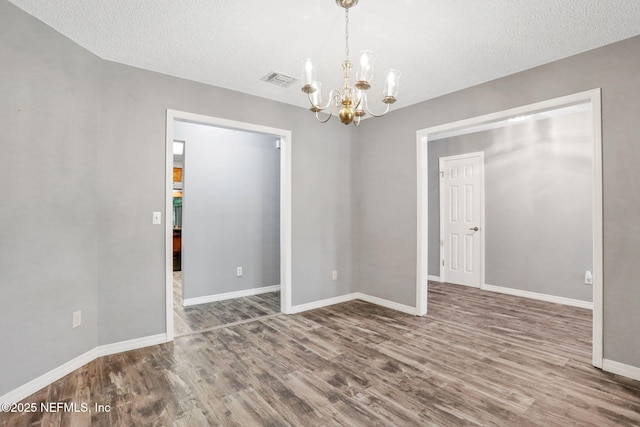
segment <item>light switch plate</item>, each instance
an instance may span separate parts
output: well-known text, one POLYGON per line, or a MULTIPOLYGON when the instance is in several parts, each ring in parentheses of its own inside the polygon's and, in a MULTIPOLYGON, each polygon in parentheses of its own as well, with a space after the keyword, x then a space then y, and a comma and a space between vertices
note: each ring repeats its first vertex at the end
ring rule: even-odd
POLYGON ((75 328, 80 326, 81 324, 81 311, 74 311, 73 314, 72 327, 75 328))
POLYGON ((162 220, 162 216, 161 212, 157 211, 154 211, 153 214, 152 224, 157 225, 161 224, 162 220))

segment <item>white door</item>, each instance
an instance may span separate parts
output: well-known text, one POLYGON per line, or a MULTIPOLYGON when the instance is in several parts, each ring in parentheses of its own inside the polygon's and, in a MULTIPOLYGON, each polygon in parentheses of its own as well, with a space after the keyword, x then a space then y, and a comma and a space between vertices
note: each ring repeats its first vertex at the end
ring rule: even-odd
POLYGON ((481 283, 483 236, 483 152, 440 158, 440 198, 441 258, 440 275, 442 281, 452 283, 476 287, 480 287, 481 283))

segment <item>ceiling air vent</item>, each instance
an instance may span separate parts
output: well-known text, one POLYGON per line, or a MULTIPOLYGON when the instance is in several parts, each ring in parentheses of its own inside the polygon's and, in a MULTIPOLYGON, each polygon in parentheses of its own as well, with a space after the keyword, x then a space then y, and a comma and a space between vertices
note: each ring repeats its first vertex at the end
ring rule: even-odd
POLYGON ((274 72, 270 72, 260 79, 260 80, 279 86, 284 87, 288 87, 298 80, 296 78, 278 73, 274 72))

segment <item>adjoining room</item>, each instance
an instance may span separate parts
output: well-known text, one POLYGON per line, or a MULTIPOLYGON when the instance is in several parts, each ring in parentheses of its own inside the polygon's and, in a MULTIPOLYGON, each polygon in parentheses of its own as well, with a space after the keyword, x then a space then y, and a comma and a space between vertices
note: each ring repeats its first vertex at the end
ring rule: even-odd
POLYGON ((180 181, 173 181, 174 200, 173 249, 174 311, 174 336, 179 336, 247 320, 280 313, 280 138, 275 136, 176 120, 174 124, 174 144, 179 144, 173 158, 174 177, 180 177, 180 181))

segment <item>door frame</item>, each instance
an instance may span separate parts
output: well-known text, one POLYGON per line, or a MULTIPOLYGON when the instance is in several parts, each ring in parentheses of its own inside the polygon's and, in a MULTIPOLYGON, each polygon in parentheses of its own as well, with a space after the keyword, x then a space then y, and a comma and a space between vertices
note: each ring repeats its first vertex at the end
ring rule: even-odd
POLYGON ((216 127, 275 136, 280 138, 280 260, 281 312, 288 314, 292 312, 292 285, 291 281, 292 267, 291 242, 291 214, 292 132, 288 130, 275 128, 254 124, 175 110, 166 109, 166 147, 165 194, 165 251, 166 327, 166 342, 174 340, 173 293, 172 238, 172 218, 173 188, 173 155, 174 121, 177 120, 216 127))
POLYGON ((593 184, 592 209, 593 226, 592 230, 593 256, 593 294, 592 365, 601 369, 603 365, 603 216, 602 145, 601 88, 591 90, 480 116, 423 129, 416 132, 417 154, 417 255, 416 308, 418 316, 427 314, 428 272, 428 144, 431 136, 437 133, 451 132, 537 112, 582 103, 590 103, 592 114, 593 138, 592 180, 593 184))
MULTIPOLYGON (((480 251, 479 270, 479 283, 478 287, 480 290, 485 282, 484 272, 485 270, 485 261, 484 257, 485 251, 485 241, 484 237, 485 223, 484 176, 484 152, 474 152, 457 155, 447 156, 439 158, 439 169, 442 174, 442 165, 443 161, 452 160, 459 160, 469 158, 476 158, 480 161, 478 170, 479 176, 479 210, 480 224, 479 237, 480 241, 478 247, 480 251)), ((439 190, 440 188, 440 247, 443 248, 444 224, 444 207, 442 201, 443 194, 442 181, 442 175, 440 175, 439 190)), ((440 271, 439 273, 441 280, 444 276, 444 270, 443 261, 445 261, 444 251, 441 250, 440 265, 440 271)))

